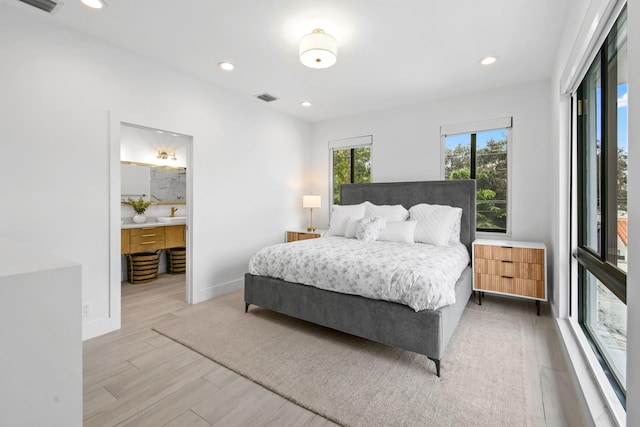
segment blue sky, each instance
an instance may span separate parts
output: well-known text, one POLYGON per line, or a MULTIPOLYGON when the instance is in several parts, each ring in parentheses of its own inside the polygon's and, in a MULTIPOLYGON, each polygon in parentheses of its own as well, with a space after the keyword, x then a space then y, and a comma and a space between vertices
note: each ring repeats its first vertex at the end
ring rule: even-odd
MULTIPOLYGON (((495 140, 506 139, 506 129, 500 129, 496 130, 478 132, 476 138, 476 149, 480 149, 486 147, 486 142, 493 138, 495 140)), ((459 135, 455 135, 447 136, 445 140, 446 148, 453 149, 460 143, 463 145, 470 145, 470 134, 461 134, 459 135)))
POLYGON ((627 108, 628 94, 628 83, 618 85, 618 99, 617 103, 618 107, 618 147, 623 148, 626 153, 627 147, 628 143, 627 139, 628 131, 628 112, 627 108))

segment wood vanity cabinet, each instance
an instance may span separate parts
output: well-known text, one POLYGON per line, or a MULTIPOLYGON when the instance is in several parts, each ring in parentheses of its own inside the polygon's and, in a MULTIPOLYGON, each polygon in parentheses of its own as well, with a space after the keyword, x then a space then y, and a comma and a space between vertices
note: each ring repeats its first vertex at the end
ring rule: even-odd
POLYGON ((174 226, 157 226, 125 229, 121 229, 121 253, 125 254, 165 249, 170 248, 186 246, 185 235, 185 225, 176 225, 174 226))
POLYGON ((165 248, 186 247, 185 229, 185 225, 176 225, 174 226, 169 226, 165 227, 165 248))
POLYGON ((146 227, 142 228, 134 228, 130 229, 130 252, 132 253, 156 250, 165 248, 165 227, 146 227))

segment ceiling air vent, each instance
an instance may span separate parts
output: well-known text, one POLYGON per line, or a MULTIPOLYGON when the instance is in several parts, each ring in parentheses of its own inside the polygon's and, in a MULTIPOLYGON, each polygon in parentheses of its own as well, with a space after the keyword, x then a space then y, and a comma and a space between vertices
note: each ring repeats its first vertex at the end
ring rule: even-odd
POLYGON ((53 12, 63 4, 56 1, 50 0, 18 0, 24 3, 28 4, 46 12, 51 13, 55 13, 53 12))
POLYGON ((271 102, 277 100, 278 98, 271 95, 267 93, 262 93, 264 94, 256 95, 257 98, 262 100, 266 102, 271 102))

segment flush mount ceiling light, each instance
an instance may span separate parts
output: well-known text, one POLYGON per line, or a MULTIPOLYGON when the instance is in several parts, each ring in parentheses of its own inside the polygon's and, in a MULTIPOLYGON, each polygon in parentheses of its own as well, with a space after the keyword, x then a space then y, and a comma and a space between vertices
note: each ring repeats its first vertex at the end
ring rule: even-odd
POLYGON ((497 61, 497 57, 493 56, 488 56, 481 60, 480 63, 483 65, 489 65, 493 64, 497 61))
POLYGON ((233 64, 229 62, 221 62, 217 64, 222 70, 227 71, 231 71, 235 68, 233 64))
POLYGON ((105 0, 82 0, 82 3, 91 8, 98 9, 100 9, 107 6, 107 4, 105 0))
POLYGON ((305 35, 300 42, 299 55, 301 63, 308 67, 320 69, 329 67, 335 64, 337 60, 337 40, 330 35, 325 33, 322 29, 315 29, 312 33, 305 35))

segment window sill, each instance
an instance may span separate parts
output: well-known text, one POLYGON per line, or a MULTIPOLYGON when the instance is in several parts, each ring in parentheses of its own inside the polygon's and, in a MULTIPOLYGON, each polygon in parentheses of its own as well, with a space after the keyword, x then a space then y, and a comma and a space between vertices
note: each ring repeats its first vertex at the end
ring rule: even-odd
POLYGON ((504 233, 498 232, 496 232, 476 231, 476 238, 499 240, 506 239, 504 238, 510 239, 512 236, 512 234, 508 232, 504 233))
POLYGON ((579 325, 571 319, 556 319, 557 326, 564 348, 570 372, 574 383, 577 387, 584 417, 592 426, 626 426, 626 412, 622 406, 604 374, 579 325))

